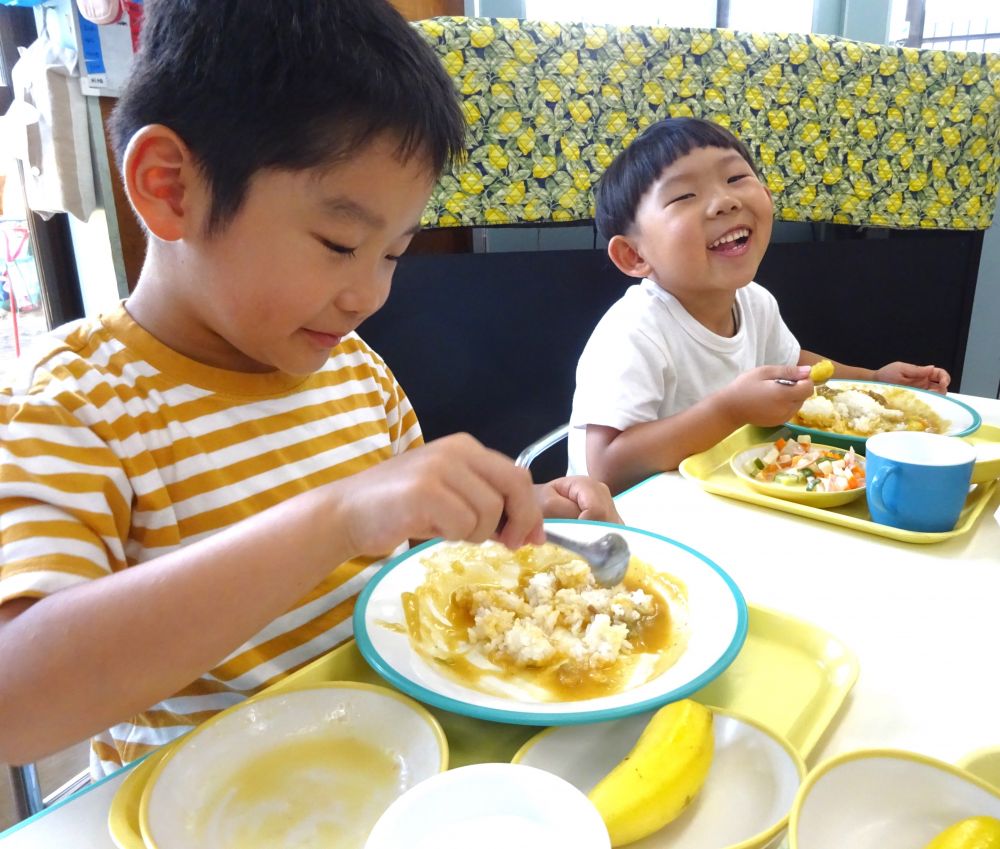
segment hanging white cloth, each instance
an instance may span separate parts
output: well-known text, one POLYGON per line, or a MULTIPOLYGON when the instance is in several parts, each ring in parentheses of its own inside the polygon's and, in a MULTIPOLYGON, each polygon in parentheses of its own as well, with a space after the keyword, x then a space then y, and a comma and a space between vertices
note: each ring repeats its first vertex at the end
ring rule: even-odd
POLYGON ((2 120, 2 130, 10 147, 10 152, 23 163, 25 197, 28 207, 46 218, 57 212, 67 212, 86 222, 96 207, 96 202, 86 104, 77 73, 77 51, 54 45, 44 34, 27 48, 20 48, 20 58, 10 71, 14 101, 2 120))

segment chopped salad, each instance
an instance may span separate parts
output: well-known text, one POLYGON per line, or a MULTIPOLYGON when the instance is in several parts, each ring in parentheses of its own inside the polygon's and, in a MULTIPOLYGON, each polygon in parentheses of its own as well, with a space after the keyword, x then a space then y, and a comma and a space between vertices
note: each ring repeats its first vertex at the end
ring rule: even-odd
POLYGON ((776 483, 791 487, 802 487, 809 492, 839 492, 857 489, 865 486, 865 465, 856 455, 853 449, 844 450, 812 445, 811 436, 806 434, 794 440, 779 439, 760 457, 754 459, 747 464, 746 472, 757 481, 776 483))

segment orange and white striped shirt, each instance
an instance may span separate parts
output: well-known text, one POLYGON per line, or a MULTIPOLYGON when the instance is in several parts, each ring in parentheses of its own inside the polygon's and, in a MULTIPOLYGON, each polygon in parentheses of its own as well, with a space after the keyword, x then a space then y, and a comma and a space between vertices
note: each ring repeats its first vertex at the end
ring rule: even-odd
MULTIPOLYGON (((383 361, 354 333, 344 339, 320 371, 308 376, 234 373, 199 364, 171 350, 139 327, 121 307, 98 320, 73 322, 53 332, 48 347, 17 385, 0 392, 0 603, 19 597, 42 597, 147 561, 210 535, 294 495, 368 468, 423 442, 410 403, 383 361)), ((98 735, 92 743, 91 771, 103 775, 177 737, 215 713, 262 689, 350 638, 353 601, 377 567, 367 558, 340 564, 299 603, 178 694, 98 735)))

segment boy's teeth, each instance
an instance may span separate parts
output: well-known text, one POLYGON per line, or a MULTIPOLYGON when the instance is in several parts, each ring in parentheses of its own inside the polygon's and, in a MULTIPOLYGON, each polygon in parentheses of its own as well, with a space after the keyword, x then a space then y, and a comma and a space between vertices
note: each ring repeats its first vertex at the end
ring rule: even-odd
POLYGON ((733 231, 721 237, 711 244, 708 248, 712 249, 722 245, 736 240, 740 238, 749 237, 750 234, 748 229, 745 228, 733 231))

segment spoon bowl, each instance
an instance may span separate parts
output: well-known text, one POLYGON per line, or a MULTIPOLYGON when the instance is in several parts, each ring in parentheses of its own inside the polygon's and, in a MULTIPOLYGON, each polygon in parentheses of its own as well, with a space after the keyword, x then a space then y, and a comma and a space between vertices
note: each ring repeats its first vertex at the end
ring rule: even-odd
POLYGON ((623 580, 628 568, 630 557, 628 544, 623 537, 615 533, 609 533, 589 543, 572 540, 546 530, 547 541, 566 549, 582 557, 589 565, 596 581, 600 586, 607 587, 617 585, 623 580))

